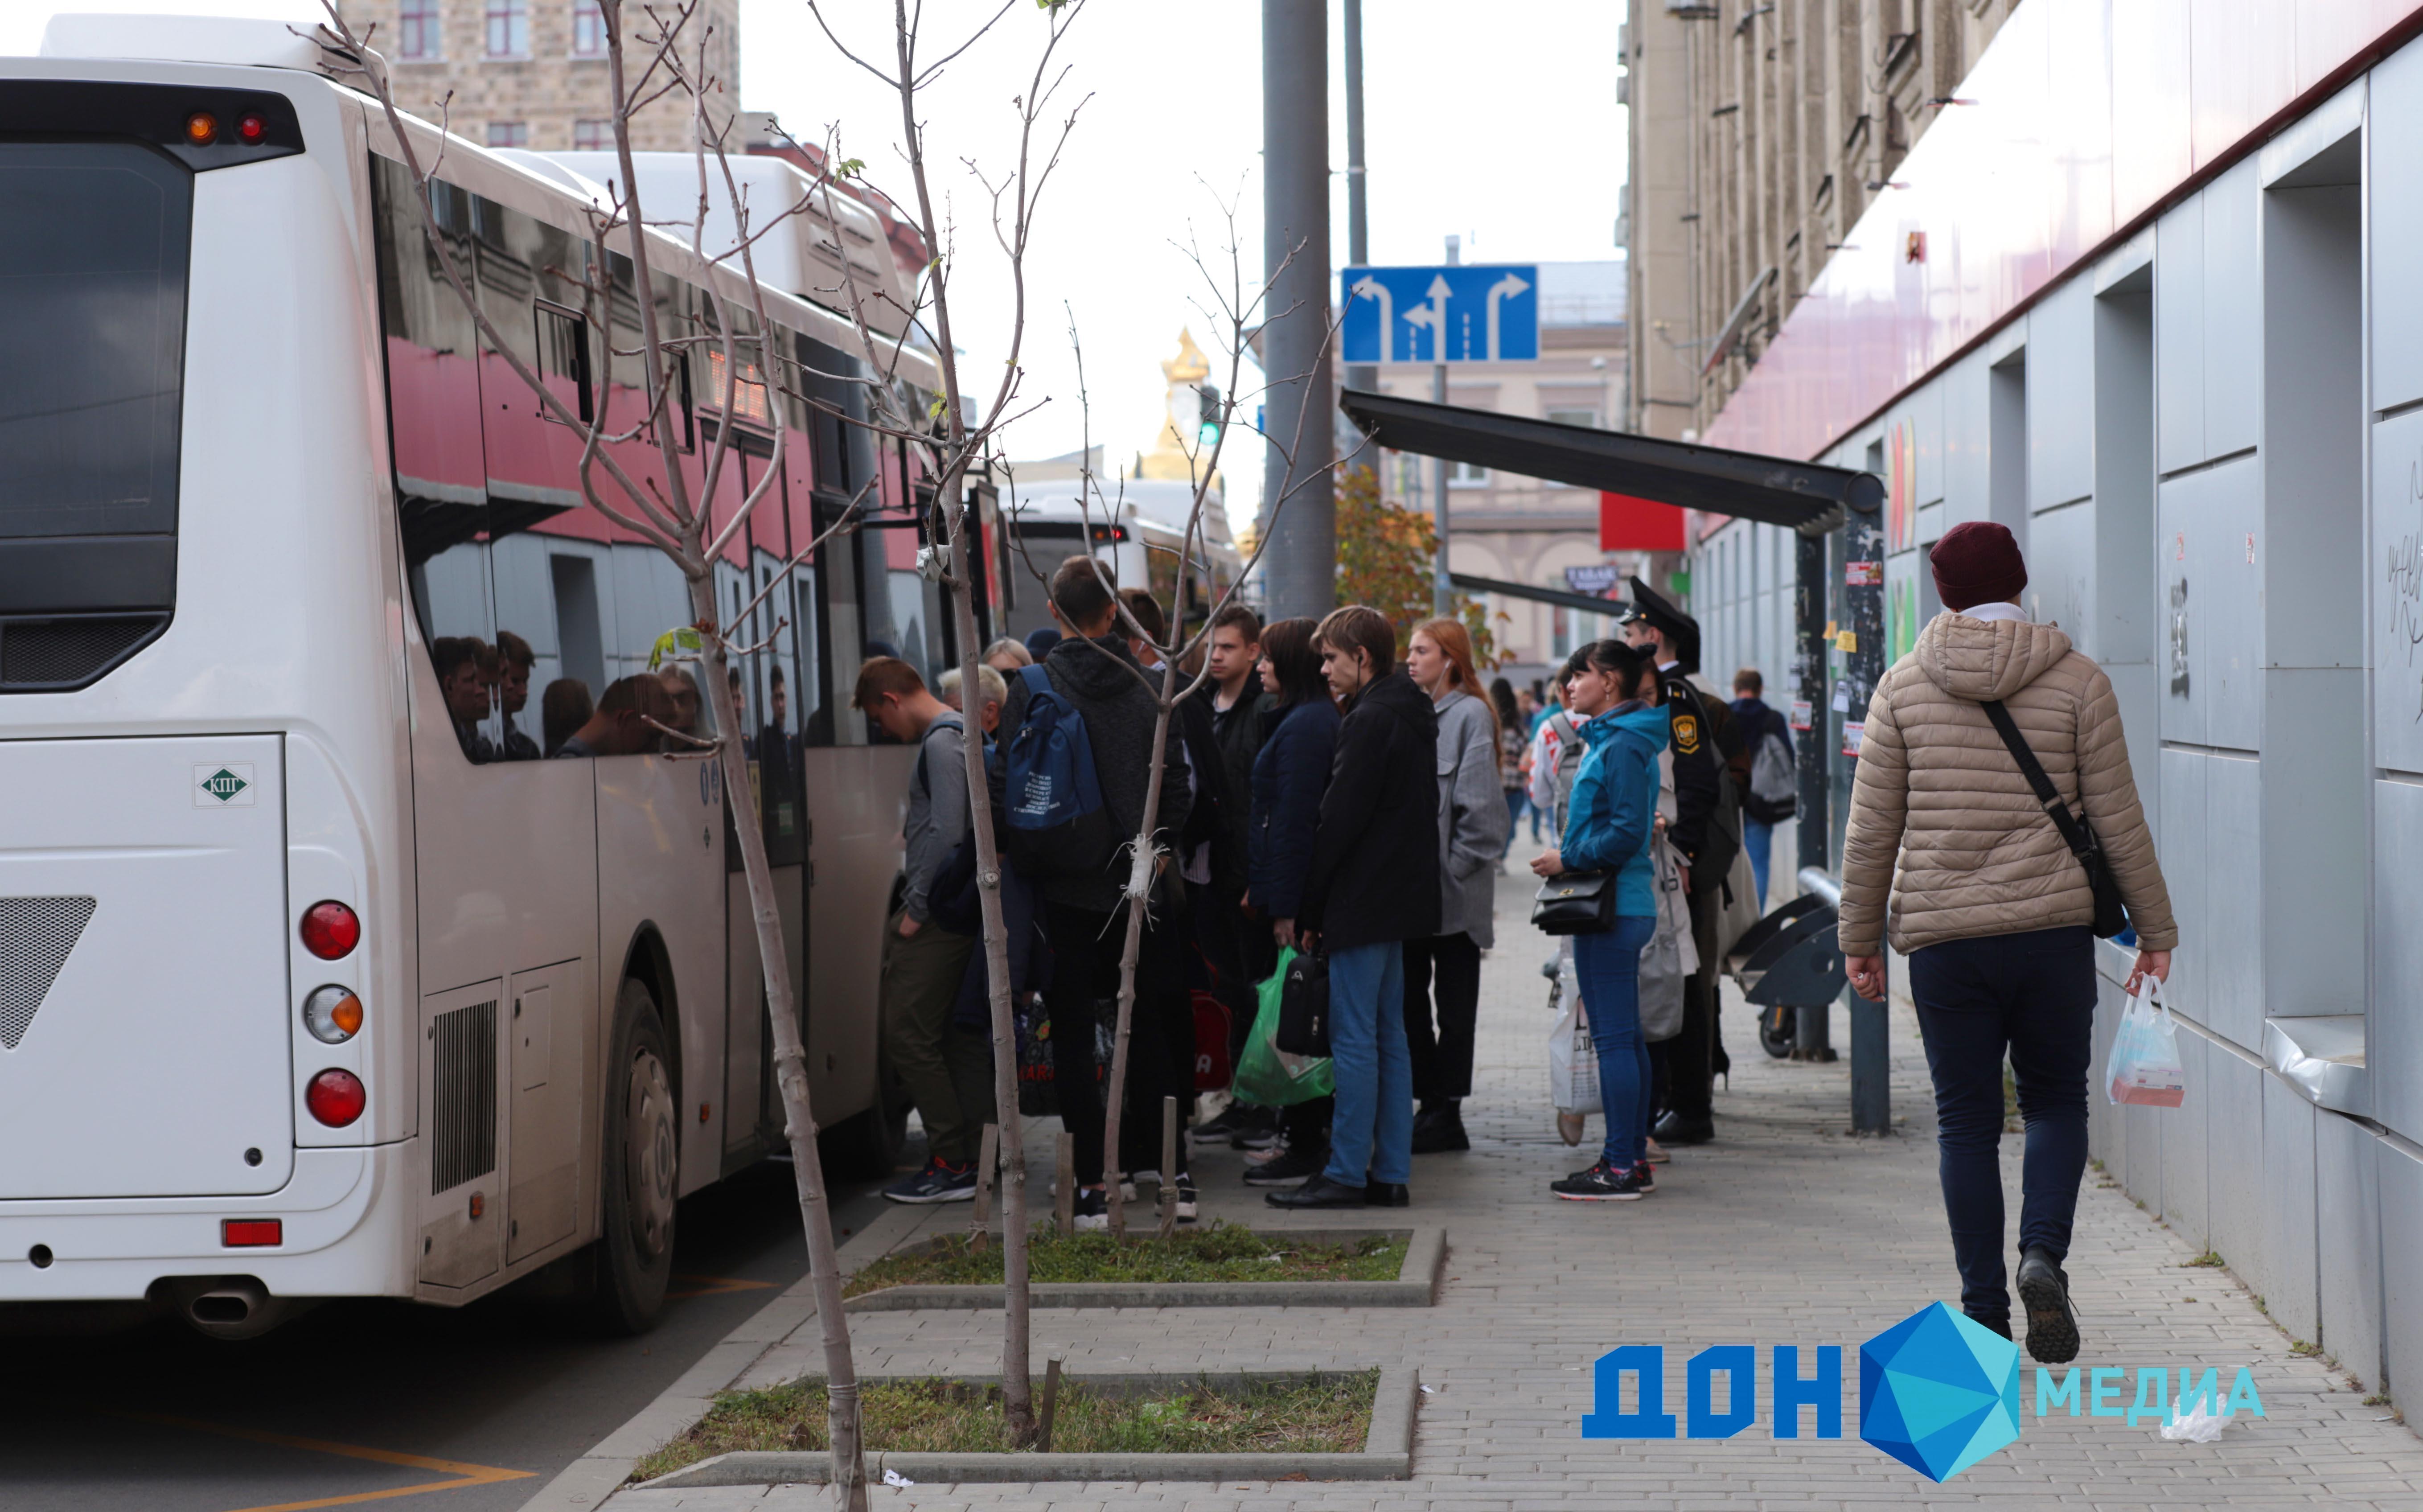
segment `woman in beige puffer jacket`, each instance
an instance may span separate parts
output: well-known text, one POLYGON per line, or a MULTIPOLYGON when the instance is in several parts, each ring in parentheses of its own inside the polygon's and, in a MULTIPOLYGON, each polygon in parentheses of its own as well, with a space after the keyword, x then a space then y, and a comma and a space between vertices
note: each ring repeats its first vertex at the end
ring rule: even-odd
POLYGON ((2003 526, 1972 521, 1945 533, 1932 560, 1945 612, 1923 629, 1913 652, 1892 664, 1871 695, 1844 848, 1839 942, 1853 986, 1871 1000, 1883 996, 1882 935, 1909 958, 1909 978, 1937 1094, 1941 1178, 1969 1316, 2009 1335, 2003 1199, 1996 1148, 2003 1116, 2001 1067, 2009 1057, 2027 1129, 2018 1286, 2029 1314, 2028 1348, 2036 1360, 2056 1364, 2077 1354, 2076 1324, 2063 1270, 2086 1150, 2086 1081, 2097 993, 2090 883, 1980 704, 1999 698, 2070 812, 2083 815, 2101 847, 2139 939, 2138 975, 2166 976, 2178 931, 2131 772, 2114 691, 2105 674, 2055 626, 2028 623, 2015 602, 2027 579, 2016 542, 2003 526))

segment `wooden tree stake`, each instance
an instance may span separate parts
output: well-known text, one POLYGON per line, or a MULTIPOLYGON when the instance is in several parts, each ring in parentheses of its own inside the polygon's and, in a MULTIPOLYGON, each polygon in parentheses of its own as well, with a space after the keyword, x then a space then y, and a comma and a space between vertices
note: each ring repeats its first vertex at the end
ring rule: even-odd
POLYGON ((1000 1127, 996 1122, 987 1122, 983 1129, 971 1225, 971 1249, 980 1253, 986 1249, 990 1226, 994 1173, 999 1161, 1000 1127))
POLYGON ((1058 1137, 1056 1148, 1055 1215, 1057 1231, 1064 1239, 1075 1234, 1075 1180, 1073 1149, 1069 1135, 1064 1130, 1058 1137))
POLYGON ((1162 1158, 1158 1236, 1165 1240, 1171 1237, 1177 1221, 1178 1193, 1178 1099, 1165 1095, 1163 1101, 1162 1119, 1162 1158))
POLYGON ((1057 1356, 1048 1359, 1040 1409, 1040 1418, 1037 1447, 1037 1452, 1049 1452, 1052 1446, 1057 1397, 1062 1377, 1063 1360, 1057 1356))

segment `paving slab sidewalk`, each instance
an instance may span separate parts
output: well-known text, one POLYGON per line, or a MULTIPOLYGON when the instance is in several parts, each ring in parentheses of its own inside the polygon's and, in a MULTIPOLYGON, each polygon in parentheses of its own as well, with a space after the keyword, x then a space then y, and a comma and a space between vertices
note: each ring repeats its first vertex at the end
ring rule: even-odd
MULTIPOLYGON (((1071 1372, 1415 1365, 1425 1384, 1411 1480, 1383 1485, 1292 1482, 877 1487, 877 1505, 924 1509, 1141 1508, 1213 1512, 1252 1504, 1350 1512, 1417 1508, 1468 1512, 1616 1505, 1644 1509, 2135 1506, 2423 1508, 2423 1440, 2322 1361, 2303 1358, 2230 1275, 2184 1265, 2193 1251, 2090 1171, 2070 1263, 2085 1344, 2079 1364, 2126 1366, 2130 1398, 2138 1367, 2253 1369, 2268 1416, 2238 1420, 2216 1445, 2164 1443, 2150 1421, 2032 1414, 2034 1363, 2022 1361, 2022 1438, 1939 1487, 1857 1439, 1858 1345, 1931 1301, 1958 1295, 1935 1174, 1934 1121, 1914 1021, 1905 1006, 1892 1015, 1894 1136, 1863 1139, 1847 1135, 1847 1067, 1771 1062, 1754 1045, 1749 1009, 1730 999, 1723 1019, 1734 1074, 1718 1095, 1718 1142, 1676 1153, 1649 1200, 1622 1205, 1557 1202, 1545 1184, 1592 1157, 1559 1141, 1545 1094, 1544 939, 1523 920, 1529 888, 1512 871, 1499 888, 1498 948, 1485 960, 1476 1094, 1465 1107, 1473 1151, 1417 1159, 1412 1212, 1367 1217, 1445 1223, 1450 1251, 1436 1308, 1037 1310, 1033 1359, 1064 1356, 1071 1372), (1623 1343, 1665 1346, 1669 1411, 1683 1410, 1682 1361, 1711 1344, 1750 1344, 1790 1345, 1845 1346, 1845 1439, 1772 1438, 1763 1383, 1756 1423, 1731 1440, 1584 1440, 1595 1358, 1623 1343)), ((879 1372, 986 1370, 999 1360, 1000 1313, 943 1311, 851 1314, 861 1368, 879 1372)), ((814 1318, 786 1297, 669 1393, 696 1402, 719 1371, 736 1384, 768 1384, 821 1369, 814 1318)), ((617 1511, 823 1508, 828 1490, 800 1487, 623 1489, 605 1504, 617 1511)), ((1215 1150, 1195 1159, 1209 1220, 1336 1227, 1276 1214, 1240 1183, 1242 1156, 1215 1150)), ((678 1412, 662 1403, 582 1461, 600 1473, 678 1412)), ((883 1246, 967 1221, 957 1205, 885 1223, 883 1246)), ((2003 1141, 2015 1223, 2019 1139, 2003 1141)), ((1049 1137, 1036 1140, 1036 1192, 1049 1172, 1049 1137)))

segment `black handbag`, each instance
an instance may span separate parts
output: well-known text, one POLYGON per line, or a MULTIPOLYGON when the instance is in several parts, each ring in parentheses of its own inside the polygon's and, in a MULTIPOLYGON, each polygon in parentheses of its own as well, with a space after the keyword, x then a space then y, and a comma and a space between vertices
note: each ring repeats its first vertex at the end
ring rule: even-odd
POLYGON ((1329 1025, 1330 1001, 1328 965, 1325 956, 1299 953, 1288 965, 1282 984, 1279 1016, 1272 1039, 1277 1049, 1291 1055, 1326 1058, 1331 1054, 1329 1025))
POLYGON ((1610 931, 1616 925, 1617 873, 1611 870, 1564 872, 1545 880, 1536 895, 1531 919, 1534 927, 1550 935, 1573 935, 1610 931))
POLYGON ((2093 898, 2092 931, 2097 938, 2113 938, 2129 927, 2126 909, 2105 856, 2087 823, 2069 811, 2000 699, 1980 703, 2045 811, 2086 873, 2093 898))

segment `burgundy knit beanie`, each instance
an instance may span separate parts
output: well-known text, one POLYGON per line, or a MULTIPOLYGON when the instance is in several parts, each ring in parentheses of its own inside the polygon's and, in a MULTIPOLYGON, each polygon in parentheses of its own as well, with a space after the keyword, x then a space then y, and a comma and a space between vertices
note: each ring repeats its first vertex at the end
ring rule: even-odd
POLYGON ((1935 545, 1931 553, 1931 565, 1940 600, 1946 610, 1961 612, 1979 604, 2016 599, 2029 581, 2023 559, 2010 530, 1998 523, 1971 520, 1952 527, 1935 545))

